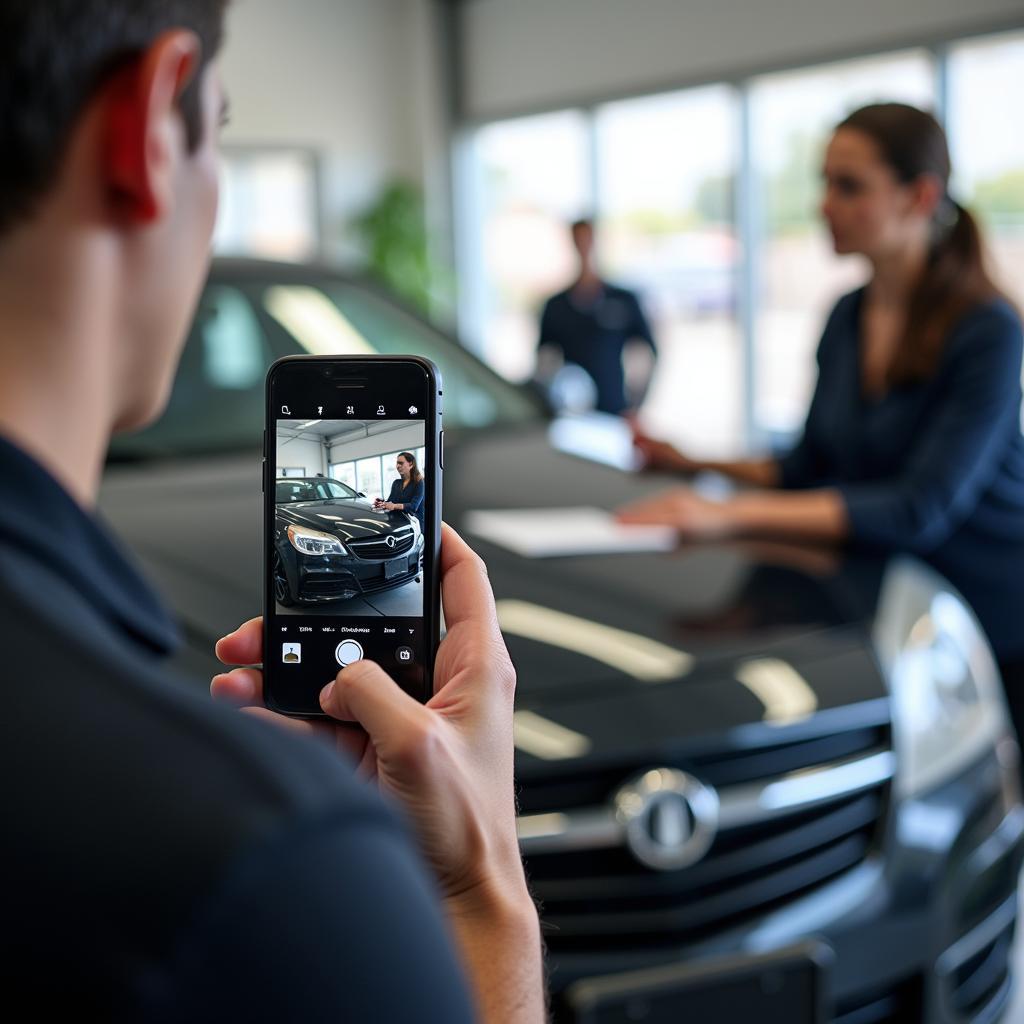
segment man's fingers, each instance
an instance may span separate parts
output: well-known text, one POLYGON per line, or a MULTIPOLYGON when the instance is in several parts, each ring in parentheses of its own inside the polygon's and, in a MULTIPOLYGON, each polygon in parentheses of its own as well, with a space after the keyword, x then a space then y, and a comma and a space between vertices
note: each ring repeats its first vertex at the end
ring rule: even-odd
POLYGON ((442 578, 441 583, 446 627, 450 631, 461 622, 473 622, 495 634, 499 633, 494 605, 493 594, 483 561, 453 529, 443 523, 442 530, 441 563, 442 578))
POLYGON ((362 660, 347 667, 339 673, 334 683, 328 685, 321 694, 321 706, 325 713, 339 720, 360 723, 380 757, 393 762, 404 759, 419 743, 435 716, 399 687, 377 663, 362 660))
POLYGON ((211 682, 211 694, 215 699, 241 706, 262 703, 263 676, 259 670, 247 668, 239 668, 214 676, 211 682))
POLYGON ((221 662, 228 665, 250 665, 262 663, 263 657, 263 617, 257 617, 247 621, 235 631, 219 640, 215 647, 215 654, 221 662))

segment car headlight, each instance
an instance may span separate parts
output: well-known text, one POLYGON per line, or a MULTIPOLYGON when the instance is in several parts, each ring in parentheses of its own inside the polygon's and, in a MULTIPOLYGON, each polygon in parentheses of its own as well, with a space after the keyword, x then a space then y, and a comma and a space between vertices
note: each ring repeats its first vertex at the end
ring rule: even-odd
POLYGON ((1010 734, 1001 682, 994 656, 977 620, 962 599, 945 580, 919 563, 903 559, 895 560, 883 582, 874 631, 875 643, 890 685, 897 765, 896 796, 914 797, 932 790, 955 778, 986 753, 998 748, 1010 734))
POLYGON ((342 542, 336 537, 330 534, 299 526, 292 525, 287 528, 287 536, 292 546, 301 553, 312 555, 330 555, 334 554, 347 555, 348 551, 342 542))

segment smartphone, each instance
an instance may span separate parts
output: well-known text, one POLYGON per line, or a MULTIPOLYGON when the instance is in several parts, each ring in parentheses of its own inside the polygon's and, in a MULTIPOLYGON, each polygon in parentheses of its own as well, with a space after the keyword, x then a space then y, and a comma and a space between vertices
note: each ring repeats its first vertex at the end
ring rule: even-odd
POLYGON ((341 668, 365 658, 377 662, 412 696, 424 703, 433 692, 432 674, 440 628, 440 520, 443 450, 441 377, 433 363, 416 356, 290 356, 274 362, 267 374, 263 480, 264 514, 264 698, 268 708, 305 719, 323 717, 317 695, 341 668))

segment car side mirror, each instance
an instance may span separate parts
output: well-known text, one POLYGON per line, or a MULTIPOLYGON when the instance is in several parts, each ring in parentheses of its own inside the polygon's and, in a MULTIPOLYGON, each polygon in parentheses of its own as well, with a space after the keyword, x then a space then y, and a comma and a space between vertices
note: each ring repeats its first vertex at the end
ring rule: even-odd
POLYGON ((357 492, 357 495, 360 497, 366 497, 365 493, 363 492, 357 492))

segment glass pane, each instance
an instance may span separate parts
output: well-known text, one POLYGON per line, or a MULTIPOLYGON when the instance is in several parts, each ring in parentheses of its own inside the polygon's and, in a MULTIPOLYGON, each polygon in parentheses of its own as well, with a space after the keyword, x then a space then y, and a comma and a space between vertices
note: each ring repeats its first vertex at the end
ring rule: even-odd
POLYGON ((213 244, 215 252, 223 254, 259 256, 274 259, 301 260, 315 257, 319 246, 319 219, 317 181, 317 161, 314 153, 302 150, 233 150, 227 147, 221 155, 221 192, 213 244))
POLYGON ((1009 127, 1011 97, 1024 97, 1024 33, 1013 33, 960 44, 950 52, 949 125, 954 173, 953 194, 980 217, 999 282, 1019 305, 1024 305, 1024 133, 1019 116, 1015 128, 1009 127))
POLYGON ((140 433, 114 438, 110 456, 115 459, 249 447, 258 443, 264 418, 263 375, 273 356, 257 316, 243 290, 231 285, 212 283, 204 289, 182 356, 167 409, 157 423, 140 433))
POLYGON ((382 496, 388 497, 393 481, 400 479, 400 475, 395 468, 398 453, 396 452, 382 456, 383 472, 382 496))
POLYGON ((722 85, 608 104, 597 113, 597 146, 601 204, 597 240, 601 264, 609 279, 639 293, 659 347, 659 363, 643 412, 645 424, 654 432, 706 453, 734 451, 742 441, 742 346, 736 318, 736 269, 740 251, 733 212, 738 136, 738 106, 735 91, 722 85))
POLYGON ((806 70, 764 76, 752 83, 752 158, 756 176, 761 240, 756 259, 760 288, 755 310, 755 364, 754 423, 769 436, 791 434, 801 427, 815 379, 815 350, 828 312, 837 297, 865 281, 865 267, 859 258, 836 259, 819 215, 822 154, 833 127, 851 110, 874 101, 902 101, 929 109, 935 105, 935 74, 932 59, 921 50, 819 66, 806 70))
POLYGON ((354 461, 345 463, 333 464, 330 467, 330 475, 345 484, 353 490, 358 490, 356 478, 356 469, 354 461))
POLYGON ((432 360, 439 367, 445 385, 444 419, 452 427, 489 425, 498 422, 518 422, 536 417, 536 405, 525 395, 488 370, 451 339, 382 298, 361 289, 334 282, 278 284, 261 288, 261 301, 271 317, 303 351, 322 354, 415 353, 432 360))
POLYGON ((383 497, 381 475, 381 461, 379 456, 356 461, 357 490, 371 498, 383 497))
POLYGON ((479 325, 485 361, 511 380, 524 380, 533 373, 537 335, 537 318, 544 299, 565 286, 575 268, 566 223, 589 212, 592 200, 588 170, 586 119, 580 112, 567 111, 492 124, 480 130, 474 141, 474 159, 480 182, 481 223, 473 227, 482 233, 484 303, 483 323, 479 325))

